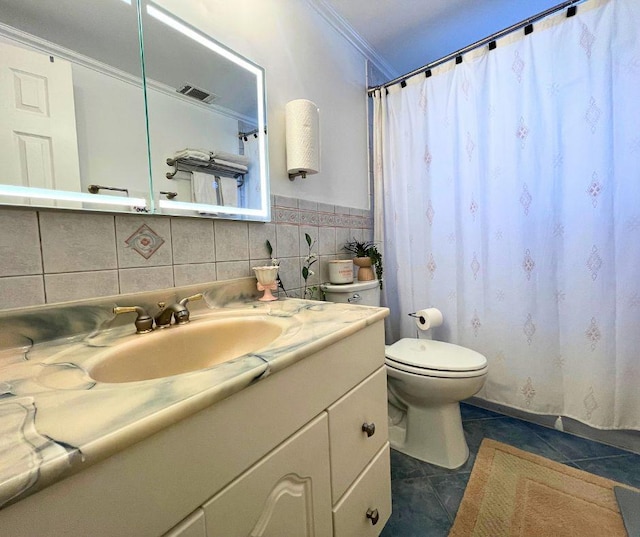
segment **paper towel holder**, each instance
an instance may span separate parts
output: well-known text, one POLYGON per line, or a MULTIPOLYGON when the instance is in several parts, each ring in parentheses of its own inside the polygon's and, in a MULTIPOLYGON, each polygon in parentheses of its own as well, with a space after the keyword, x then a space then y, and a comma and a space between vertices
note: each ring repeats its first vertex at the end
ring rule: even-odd
POLYGON ((285 107, 286 122, 286 137, 287 169, 289 180, 294 181, 298 176, 304 179, 309 175, 318 173, 320 166, 320 146, 319 109, 315 103, 306 99, 297 99, 287 103, 285 107))
POLYGON ((294 181, 297 177, 302 177, 300 178, 304 179, 308 176, 307 175, 306 171, 301 171, 297 173, 288 173, 288 176, 290 181, 294 181))

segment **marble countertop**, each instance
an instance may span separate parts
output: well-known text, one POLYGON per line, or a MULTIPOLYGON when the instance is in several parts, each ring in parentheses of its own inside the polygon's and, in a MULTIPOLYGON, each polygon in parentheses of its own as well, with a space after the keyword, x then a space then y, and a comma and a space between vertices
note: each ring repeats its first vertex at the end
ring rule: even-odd
MULTIPOLYGON (((283 332, 266 347, 210 368, 164 378, 124 383, 99 383, 90 377, 86 369, 98 353, 134 338, 154 337, 154 334, 134 334, 133 323, 81 334, 71 334, 59 339, 45 339, 40 343, 16 329, 0 351, 0 506, 6 506, 109 456, 289 365, 388 316, 388 309, 291 299, 265 303, 241 296, 221 306, 192 310, 192 324, 218 318, 253 317, 266 319, 281 326, 283 332)), ((181 330, 180 325, 165 330, 181 330)))

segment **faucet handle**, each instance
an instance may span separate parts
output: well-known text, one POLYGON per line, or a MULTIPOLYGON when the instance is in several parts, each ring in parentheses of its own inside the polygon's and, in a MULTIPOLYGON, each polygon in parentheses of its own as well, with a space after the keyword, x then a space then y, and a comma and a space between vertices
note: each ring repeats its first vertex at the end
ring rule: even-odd
POLYGON ((125 313, 137 313, 137 317, 134 323, 136 328, 136 333, 141 334, 151 332, 153 329, 153 319, 148 314, 145 309, 139 306, 119 307, 117 306, 113 308, 113 313, 117 315, 125 313))
POLYGON ((197 294, 183 298, 179 302, 180 305, 185 306, 190 301, 202 300, 204 298, 202 293, 197 293, 197 294))

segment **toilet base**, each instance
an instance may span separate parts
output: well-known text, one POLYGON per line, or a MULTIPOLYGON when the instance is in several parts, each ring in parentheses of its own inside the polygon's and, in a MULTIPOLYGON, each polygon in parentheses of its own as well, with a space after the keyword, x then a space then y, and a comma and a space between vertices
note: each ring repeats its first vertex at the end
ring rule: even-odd
POLYGON ((459 403, 455 402, 432 407, 408 407, 405 419, 394 425, 390 423, 389 434, 391 447, 405 454, 425 462, 449 469, 455 469, 465 464, 469 456, 469 451, 463 431, 459 403))

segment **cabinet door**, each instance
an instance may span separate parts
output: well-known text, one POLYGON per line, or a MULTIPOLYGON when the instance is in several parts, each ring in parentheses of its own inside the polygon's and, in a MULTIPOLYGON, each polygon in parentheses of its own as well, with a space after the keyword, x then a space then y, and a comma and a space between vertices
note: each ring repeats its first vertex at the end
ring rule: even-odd
POLYGON ((199 508, 190 515, 165 534, 163 537, 206 537, 205 521, 203 512, 201 508, 199 508))
POLYGON ((273 451, 221 491, 203 506, 205 515, 208 537, 281 537, 288 536, 303 537, 307 536, 322 537, 332 535, 332 521, 329 464, 328 428, 326 414, 323 413, 273 451))

